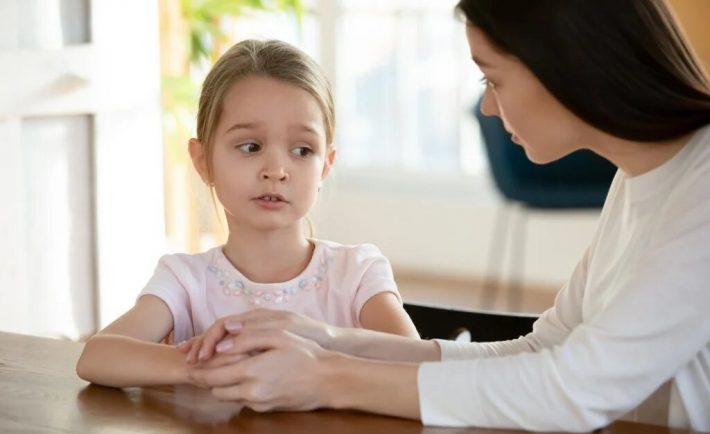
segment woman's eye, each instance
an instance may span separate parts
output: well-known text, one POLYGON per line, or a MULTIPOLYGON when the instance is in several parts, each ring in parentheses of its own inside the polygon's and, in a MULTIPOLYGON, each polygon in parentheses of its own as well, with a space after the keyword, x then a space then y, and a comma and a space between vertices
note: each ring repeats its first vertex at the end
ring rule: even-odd
POLYGON ((300 157, 306 157, 312 154, 313 154, 313 150, 308 147, 303 146, 301 147, 297 147, 291 150, 292 153, 300 157))
POLYGON ((258 152, 261 148, 261 146, 255 143, 246 143, 242 144, 239 144, 237 148, 243 152, 248 153, 253 153, 258 152))
POLYGON ((495 84, 491 82, 488 78, 484 76, 480 80, 483 85, 488 88, 495 88, 495 84))

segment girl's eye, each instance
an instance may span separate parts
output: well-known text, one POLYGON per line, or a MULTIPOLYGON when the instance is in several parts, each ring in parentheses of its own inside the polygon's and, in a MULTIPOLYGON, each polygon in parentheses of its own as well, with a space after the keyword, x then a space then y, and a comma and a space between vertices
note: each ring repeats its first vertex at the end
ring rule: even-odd
POLYGON ((300 157, 306 157, 312 154, 313 154, 313 150, 307 147, 303 146, 299 147, 297 147, 291 150, 292 153, 300 157))
POLYGON ((243 152, 246 153, 253 153, 258 152, 261 148, 261 146, 255 143, 246 143, 242 144, 239 144, 237 148, 243 152))

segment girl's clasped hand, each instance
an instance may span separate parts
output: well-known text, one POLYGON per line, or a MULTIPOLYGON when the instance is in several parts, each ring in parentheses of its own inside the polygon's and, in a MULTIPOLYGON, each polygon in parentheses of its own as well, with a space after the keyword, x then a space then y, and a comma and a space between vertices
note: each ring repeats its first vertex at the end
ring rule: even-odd
POLYGON ((177 348, 186 355, 187 369, 190 381, 197 386, 211 388, 214 396, 221 399, 234 401, 258 411, 281 410, 307 410, 325 406, 317 382, 303 379, 317 377, 324 374, 321 361, 334 353, 323 348, 318 342, 326 342, 334 333, 333 327, 291 312, 259 309, 244 314, 225 317, 215 322, 205 333, 178 344, 177 348), (271 394, 271 390, 299 390, 292 396, 283 393, 271 394))
POLYGON ((327 347, 328 341, 332 339, 336 333, 336 327, 317 321, 293 312, 267 309, 257 309, 243 314, 228 316, 218 320, 203 334, 177 344, 177 348, 186 355, 186 362, 191 365, 204 364, 204 366, 216 356, 222 355, 249 354, 252 350, 245 350, 239 336, 248 335, 255 332, 263 334, 269 332, 290 332, 303 338, 309 339, 322 346, 327 347))

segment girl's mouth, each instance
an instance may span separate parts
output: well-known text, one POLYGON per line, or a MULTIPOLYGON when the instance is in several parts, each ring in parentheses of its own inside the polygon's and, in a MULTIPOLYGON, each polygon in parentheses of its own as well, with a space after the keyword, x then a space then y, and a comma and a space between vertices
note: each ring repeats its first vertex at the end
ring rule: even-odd
POLYGON ((285 198, 281 195, 277 193, 267 193, 262 195, 255 198, 256 200, 272 202, 287 202, 285 198))

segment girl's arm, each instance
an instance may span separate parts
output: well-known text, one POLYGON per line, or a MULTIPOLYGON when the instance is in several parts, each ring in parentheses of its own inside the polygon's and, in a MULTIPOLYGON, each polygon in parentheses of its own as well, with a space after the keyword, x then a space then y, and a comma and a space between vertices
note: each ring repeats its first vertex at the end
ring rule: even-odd
POLYGON ((173 319, 170 310, 160 298, 150 295, 145 295, 139 299, 134 307, 111 324, 88 340, 78 361, 76 369, 79 377, 90 382, 107 386, 121 387, 177 384, 187 382, 185 356, 176 347, 158 343, 169 334, 173 327, 173 319))
POLYGON ((396 296, 390 292, 382 292, 370 298, 361 309, 359 319, 362 326, 367 329, 418 339, 419 335, 411 319, 404 309, 396 296))

